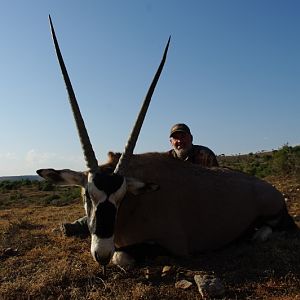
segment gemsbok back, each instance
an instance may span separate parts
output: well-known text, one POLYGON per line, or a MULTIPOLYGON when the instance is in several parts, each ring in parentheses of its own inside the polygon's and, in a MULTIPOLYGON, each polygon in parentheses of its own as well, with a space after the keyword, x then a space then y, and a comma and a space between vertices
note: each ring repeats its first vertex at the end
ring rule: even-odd
POLYGON ((51 19, 49 15, 52 34, 58 59, 64 78, 88 170, 84 172, 68 170, 41 169, 37 171, 39 175, 59 185, 77 185, 82 187, 85 212, 88 219, 88 225, 91 236, 91 254, 96 261, 105 267, 110 261, 117 264, 126 264, 128 256, 116 249, 148 242, 154 243, 164 248, 172 254, 182 256, 197 252, 219 249, 240 237, 251 228, 258 226, 263 237, 270 232, 270 228, 297 228, 289 215, 282 194, 270 184, 255 177, 225 168, 205 168, 170 158, 166 153, 156 153, 132 154, 153 93, 165 62, 170 40, 169 38, 160 64, 148 91, 124 151, 121 155, 110 153, 108 162, 99 166, 92 147, 59 47, 51 19))

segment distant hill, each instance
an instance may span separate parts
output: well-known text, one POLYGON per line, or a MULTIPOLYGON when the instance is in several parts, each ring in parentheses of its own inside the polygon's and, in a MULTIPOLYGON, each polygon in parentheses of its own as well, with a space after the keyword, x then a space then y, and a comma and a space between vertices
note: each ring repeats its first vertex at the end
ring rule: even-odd
POLYGON ((3 181, 15 181, 26 180, 35 181, 39 181, 43 180, 40 176, 36 175, 22 175, 20 176, 0 176, 0 182, 3 181))

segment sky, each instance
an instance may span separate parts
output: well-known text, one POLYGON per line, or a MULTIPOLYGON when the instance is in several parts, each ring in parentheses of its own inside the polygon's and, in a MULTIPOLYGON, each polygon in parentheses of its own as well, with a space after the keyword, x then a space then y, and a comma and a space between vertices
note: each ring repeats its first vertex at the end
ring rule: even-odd
POLYGON ((140 107, 161 59, 165 45, 171 34, 171 40, 167 61, 155 91, 134 152, 165 151, 170 149, 169 132, 173 123, 188 123, 194 138, 194 144, 206 145, 217 154, 236 154, 278 149, 287 143, 292 146, 300 143, 300 1, 296 0, 159 0, 148 1, 144 0, 109 1, 95 0, 84 1, 40 0, 1 0, 0 5, 0 127, 1 131, 0 154, 0 176, 35 174, 36 169, 47 168, 85 170, 86 167, 63 81, 57 61, 49 28, 48 15, 52 18, 60 46, 91 141, 99 163, 106 162, 107 152, 111 150, 122 152, 140 107))

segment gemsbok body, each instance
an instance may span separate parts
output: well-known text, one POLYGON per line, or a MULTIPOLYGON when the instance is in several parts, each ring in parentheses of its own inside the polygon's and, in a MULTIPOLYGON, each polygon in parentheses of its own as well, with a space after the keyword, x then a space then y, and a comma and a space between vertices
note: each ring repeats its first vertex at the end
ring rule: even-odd
MULTIPOLYGON (((133 154, 134 147, 153 92, 164 64, 170 40, 167 45, 161 63, 150 87, 125 149, 121 156, 110 152, 108 162, 99 166, 90 142, 58 45, 52 23, 50 18, 51 28, 56 50, 68 91, 88 170, 84 172, 68 170, 40 169, 36 172, 41 176, 52 181, 56 184, 82 186, 84 206, 88 221, 88 225, 91 236, 91 254, 96 261, 105 266, 109 263, 115 253, 115 249, 150 242, 160 245, 174 255, 186 255, 197 252, 218 249, 237 239, 250 229, 256 227, 265 228, 264 226, 288 228, 297 226, 288 214, 284 199, 281 193, 270 184, 255 177, 225 168, 206 168, 171 158, 165 153, 155 153, 133 154)), ((122 263, 123 257, 116 252, 113 262, 122 263)))

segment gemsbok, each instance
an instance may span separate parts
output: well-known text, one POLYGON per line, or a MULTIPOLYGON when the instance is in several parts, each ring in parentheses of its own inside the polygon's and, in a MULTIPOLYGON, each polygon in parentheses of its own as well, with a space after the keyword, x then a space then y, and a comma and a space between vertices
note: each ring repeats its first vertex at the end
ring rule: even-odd
POLYGON ((164 248, 172 254, 182 256, 197 252, 218 249, 237 239, 254 226, 261 228, 257 233, 262 233, 263 238, 272 228, 295 228, 295 224, 289 215, 282 194, 269 183, 252 176, 225 168, 205 168, 170 158, 166 153, 154 153, 132 154, 151 98, 165 62, 170 40, 168 40, 161 62, 148 91, 137 119, 124 151, 120 156, 114 153, 109 153, 109 161, 99 166, 92 147, 59 47, 51 19, 49 15, 51 29, 56 51, 65 82, 78 131, 88 171, 80 172, 68 170, 41 169, 37 171, 39 175, 59 185, 77 185, 82 187, 85 212, 88 219, 88 225, 91 236, 91 253, 95 261, 105 267, 110 261, 117 264, 127 264, 129 258, 126 253, 116 251, 117 249, 142 243, 154 243, 164 248))

